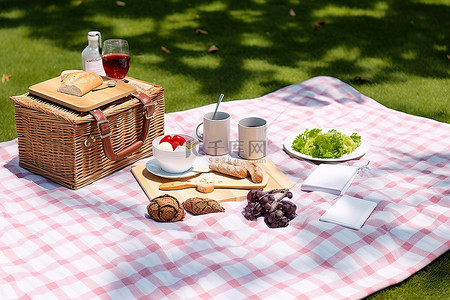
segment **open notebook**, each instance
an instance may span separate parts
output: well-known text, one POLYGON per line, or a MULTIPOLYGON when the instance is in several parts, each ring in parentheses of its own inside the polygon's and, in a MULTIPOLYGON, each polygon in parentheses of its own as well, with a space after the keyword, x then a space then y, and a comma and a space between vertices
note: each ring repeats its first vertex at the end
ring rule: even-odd
POLYGON ((327 222, 333 223, 354 229, 359 230, 363 225, 373 211, 378 203, 370 201, 353 197, 347 195, 343 195, 321 216, 319 220, 327 222))
POLYGON ((301 185, 301 189, 307 191, 320 191, 329 193, 337 195, 342 195, 346 190, 349 186, 358 172, 359 168, 357 167, 345 165, 339 165, 321 164, 316 167, 301 185))

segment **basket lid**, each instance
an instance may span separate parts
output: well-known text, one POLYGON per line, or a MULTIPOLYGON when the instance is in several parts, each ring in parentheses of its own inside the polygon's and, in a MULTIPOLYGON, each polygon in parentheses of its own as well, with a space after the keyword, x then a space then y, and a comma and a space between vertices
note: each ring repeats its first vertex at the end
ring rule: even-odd
MULTIPOLYGON (((60 76, 56 77, 29 87, 29 93, 40 97, 68 108, 81 112, 86 112, 110 103, 114 101, 130 95, 131 94, 136 91, 136 87, 130 84, 120 81, 117 82, 115 87, 108 88, 101 90, 91 91, 79 97, 63 93, 57 91, 61 83, 60 76)), ((105 81, 110 80, 105 78, 105 81)))

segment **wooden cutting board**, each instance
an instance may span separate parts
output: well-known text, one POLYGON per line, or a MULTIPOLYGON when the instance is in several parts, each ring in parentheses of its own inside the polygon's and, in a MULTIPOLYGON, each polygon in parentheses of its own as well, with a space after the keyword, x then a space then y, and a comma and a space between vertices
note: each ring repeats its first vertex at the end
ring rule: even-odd
MULTIPOLYGON (((159 185, 166 182, 179 181, 178 179, 168 179, 156 176, 149 172, 146 168, 145 163, 141 163, 132 167, 131 171, 149 199, 165 194, 172 195, 182 202, 192 197, 200 197, 213 199, 220 202, 231 201, 240 201, 245 200, 248 193, 251 182, 249 179, 236 179, 214 172, 201 174, 197 176, 211 175, 215 177, 219 177, 226 181, 228 185, 235 183, 233 188, 220 188, 216 187, 212 193, 201 193, 196 190, 195 187, 178 190, 160 190, 159 185), (244 185, 247 189, 239 189, 239 184, 244 185)), ((266 172, 264 182, 267 181, 267 184, 264 190, 270 190, 280 188, 291 188, 293 184, 276 166, 270 159, 266 158, 257 164, 266 172)), ((194 178, 183 179, 184 181, 196 179, 194 178)))
MULTIPOLYGON (((30 93, 71 109, 82 112, 86 112, 127 96, 136 91, 136 87, 118 80, 115 87, 109 87, 105 89, 96 91, 91 91, 80 97, 58 92, 58 89, 61 83, 59 75, 58 77, 45 81, 29 87, 29 91, 30 93)), ((110 80, 104 78, 104 82, 110 80)))

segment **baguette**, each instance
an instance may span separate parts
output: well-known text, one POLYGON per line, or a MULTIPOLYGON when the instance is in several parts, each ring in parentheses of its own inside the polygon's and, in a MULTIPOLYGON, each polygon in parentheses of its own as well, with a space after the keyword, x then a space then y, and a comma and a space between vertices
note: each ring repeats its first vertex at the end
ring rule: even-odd
POLYGON ((101 76, 97 74, 92 72, 78 71, 65 71, 61 74, 61 78, 64 78, 59 88, 58 87, 58 92, 64 93, 76 96, 81 96, 85 94, 95 88, 99 86, 104 82, 101 76))
POLYGON ((248 166, 247 169, 250 175, 253 182, 256 183, 262 183, 263 181, 263 172, 259 166, 256 163, 252 162, 248 162, 248 166))
POLYGON ((233 159, 228 161, 229 164, 242 167, 246 169, 250 175, 251 179, 254 183, 261 183, 263 180, 263 172, 259 166, 255 163, 254 162, 237 159, 233 159))
POLYGON ((244 167, 232 165, 227 163, 217 162, 211 162, 209 166, 210 169, 233 177, 242 178, 246 178, 248 175, 248 171, 244 167))

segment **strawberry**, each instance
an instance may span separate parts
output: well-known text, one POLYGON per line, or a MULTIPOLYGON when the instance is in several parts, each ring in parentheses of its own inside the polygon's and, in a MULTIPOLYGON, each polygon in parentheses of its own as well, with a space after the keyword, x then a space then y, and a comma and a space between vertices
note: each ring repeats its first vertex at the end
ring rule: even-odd
POLYGON ((172 141, 172 144, 171 142, 174 152, 175 150, 179 145, 180 147, 180 144, 176 141, 172 141))
POLYGON ((183 136, 178 135, 174 135, 172 138, 172 142, 178 142, 179 144, 180 145, 184 145, 185 141, 185 138, 181 137, 183 136))
POLYGON ((164 142, 172 143, 172 137, 169 135, 164 136, 160 141, 160 145, 163 141, 164 142))

